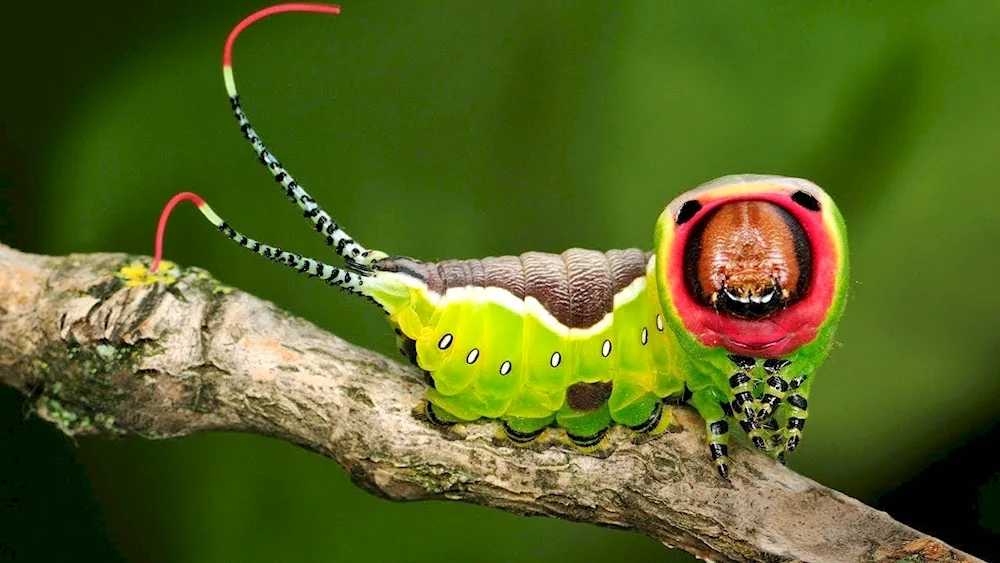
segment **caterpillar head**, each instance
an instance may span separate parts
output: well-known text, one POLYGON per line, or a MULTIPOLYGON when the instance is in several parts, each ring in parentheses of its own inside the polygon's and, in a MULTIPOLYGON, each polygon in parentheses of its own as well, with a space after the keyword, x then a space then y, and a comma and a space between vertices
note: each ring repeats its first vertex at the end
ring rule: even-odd
POLYGON ((806 180, 773 176, 741 175, 720 178, 681 195, 668 205, 657 221, 655 240, 657 290, 662 310, 673 331, 686 346, 722 347, 732 353, 756 357, 776 357, 786 355, 820 338, 827 342, 842 310, 847 286, 846 236, 843 221, 832 199, 821 188, 806 180))

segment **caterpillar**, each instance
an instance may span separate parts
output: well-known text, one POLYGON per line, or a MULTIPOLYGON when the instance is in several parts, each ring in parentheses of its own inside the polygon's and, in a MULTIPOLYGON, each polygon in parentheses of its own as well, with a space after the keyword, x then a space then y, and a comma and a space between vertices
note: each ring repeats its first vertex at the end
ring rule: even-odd
POLYGON ((720 177, 681 195, 668 204, 656 221, 652 252, 630 249, 603 252, 574 248, 559 254, 528 252, 523 255, 430 263, 366 248, 355 240, 305 191, 262 142, 245 114, 233 77, 232 51, 235 40, 247 27, 268 16, 284 12, 340 13, 337 6, 281 3, 245 17, 228 35, 223 52, 224 82, 239 129, 282 190, 345 263, 339 267, 268 245, 237 231, 196 194, 180 192, 165 205, 157 228, 152 273, 160 268, 166 220, 179 201, 190 201, 228 238, 259 255, 375 303, 387 314, 402 353, 425 372, 428 385, 423 415, 431 423, 444 426, 483 419, 498 419, 507 439, 518 445, 535 444, 546 431, 586 453, 606 453, 608 429, 621 424, 640 442, 668 430, 673 417, 665 402, 678 398, 693 406, 705 421, 710 456, 718 475, 728 480, 730 423, 736 422, 756 448, 782 461, 801 441, 814 374, 827 355, 846 300, 848 273, 847 241, 844 221, 833 200, 820 187, 804 179, 752 174, 720 177))

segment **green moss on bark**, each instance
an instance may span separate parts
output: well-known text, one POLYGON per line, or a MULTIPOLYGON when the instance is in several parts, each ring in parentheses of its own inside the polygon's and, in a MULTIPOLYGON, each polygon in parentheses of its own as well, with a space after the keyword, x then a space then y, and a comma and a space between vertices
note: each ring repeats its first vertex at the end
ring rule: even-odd
POLYGON ((92 433, 103 432, 117 434, 124 432, 116 426, 116 414, 127 395, 125 389, 136 370, 136 363, 141 356, 150 353, 144 345, 132 346, 119 342, 102 341, 84 344, 73 341, 49 344, 37 355, 0 369, 13 370, 24 383, 23 390, 33 397, 36 410, 41 416, 54 422, 67 434, 92 433))

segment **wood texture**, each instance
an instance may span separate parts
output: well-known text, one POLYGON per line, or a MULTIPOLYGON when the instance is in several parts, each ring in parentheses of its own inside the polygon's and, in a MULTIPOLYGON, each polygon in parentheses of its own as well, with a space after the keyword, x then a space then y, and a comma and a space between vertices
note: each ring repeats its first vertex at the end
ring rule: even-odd
POLYGON ((853 499, 796 474, 758 454, 734 447, 731 484, 718 479, 707 458, 702 421, 688 408, 675 407, 675 416, 685 429, 637 447, 615 431, 616 451, 605 460, 555 448, 535 452, 494 444, 495 424, 471 424, 448 436, 412 415, 424 392, 420 372, 343 341, 248 294, 227 290, 201 270, 187 269, 176 284, 128 288, 114 274, 132 258, 117 253, 47 257, 20 253, 0 244, 0 382, 25 392, 38 415, 57 424, 66 433, 138 434, 156 439, 215 429, 239 430, 285 439, 334 459, 367 491, 394 500, 452 499, 501 508, 520 514, 543 515, 633 530, 713 561, 978 561, 853 499))

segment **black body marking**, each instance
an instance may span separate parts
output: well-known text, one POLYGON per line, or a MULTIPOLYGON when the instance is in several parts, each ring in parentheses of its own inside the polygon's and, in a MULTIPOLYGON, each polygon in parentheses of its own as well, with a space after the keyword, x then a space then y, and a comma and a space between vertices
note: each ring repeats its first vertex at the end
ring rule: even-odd
POLYGON ((720 436, 725 434, 729 431, 728 422, 724 420, 719 420, 709 424, 709 433, 715 436, 720 436))
POLYGON ((429 422, 437 426, 445 427, 454 425, 454 423, 441 419, 436 413, 432 404, 428 400, 425 404, 425 415, 429 422))
POLYGON ((751 378, 744 372, 738 372, 729 378, 729 382, 730 386, 734 389, 749 382, 751 378))
POLYGON ((572 443, 577 446, 583 448, 593 447, 600 443, 608 431, 608 428, 604 428, 593 435, 585 437, 577 436, 567 432, 567 436, 572 443))
POLYGON ((758 412, 756 418, 759 421, 767 417, 776 410, 781 401, 777 396, 770 394, 765 394, 761 401, 765 408, 758 412))
POLYGON ((792 363, 788 360, 771 358, 764 361, 763 365, 764 369, 767 374, 772 375, 783 369, 792 363))
POLYGON ((797 191, 790 196, 792 200, 799 205, 808 210, 816 212, 820 211, 821 207, 818 201, 815 197, 803 191, 797 191))
POLYGON ((743 405, 752 403, 753 399, 750 392, 742 392, 735 394, 734 399, 732 403, 734 412, 735 411, 743 410, 743 405))
POLYGON ((720 402, 720 406, 726 416, 730 418, 734 417, 734 412, 731 405, 726 402, 720 402))
POLYGON ((724 444, 713 443, 709 445, 711 453, 712 459, 715 460, 728 455, 728 446, 724 444))
POLYGON ((544 427, 532 432, 520 432, 510 427, 507 421, 503 421, 503 428, 506 435, 513 442, 520 444, 525 444, 529 443, 542 434, 544 430, 544 427))
POLYGON ((736 365, 741 369, 746 370, 751 370, 756 364, 755 359, 751 357, 731 354, 727 357, 736 365))
POLYGON ((702 208, 702 204, 696 199, 692 199, 685 202, 679 211, 675 222, 677 226, 679 226, 685 223, 695 216, 702 208))
POLYGON ((803 410, 807 410, 807 400, 799 394, 789 396, 786 400, 789 404, 799 409, 803 410))
POLYGON ((789 437, 788 441, 785 447, 785 451, 790 452, 794 451, 796 449, 800 439, 798 435, 794 435, 789 437))
POLYGON ((631 426, 630 429, 636 432, 642 433, 649 432, 656 428, 662 418, 663 406, 662 402, 656 402, 650 415, 645 422, 635 426, 631 426))
POLYGON ((777 390, 783 393, 788 391, 789 385, 784 379, 779 376, 772 376, 767 380, 767 384, 777 390))

